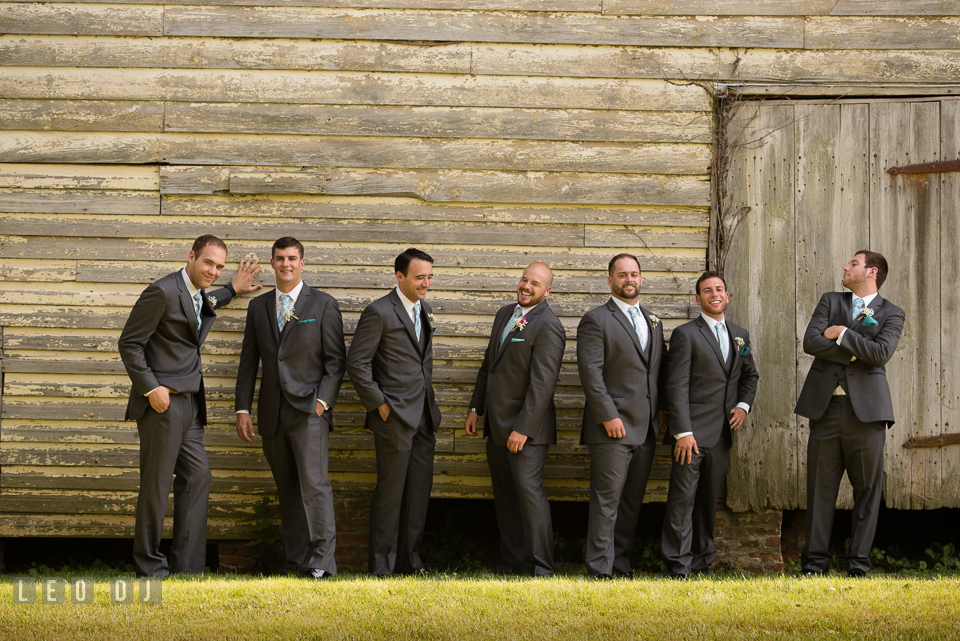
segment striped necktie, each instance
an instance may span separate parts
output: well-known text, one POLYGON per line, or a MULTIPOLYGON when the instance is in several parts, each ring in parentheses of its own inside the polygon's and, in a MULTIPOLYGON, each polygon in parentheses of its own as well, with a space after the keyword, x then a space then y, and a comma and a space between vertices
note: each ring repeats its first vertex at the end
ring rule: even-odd
POLYGON ((641 350, 645 352, 645 349, 647 341, 646 323, 640 319, 638 307, 629 306, 630 317, 640 342, 641 350))
POLYGON ((852 320, 856 321, 859 316, 864 308, 864 299, 859 297, 855 297, 853 303, 853 316, 852 320))
POLYGON ((287 313, 292 307, 292 296, 281 292, 278 304, 278 316, 277 318, 279 329, 282 332, 287 321, 287 313))
POLYGON ((421 306, 419 301, 415 303, 413 308, 414 318, 414 326, 417 340, 420 341, 421 337, 421 306))
POLYGON ((728 358, 729 346, 727 340, 724 340, 724 336, 722 334, 725 330, 724 324, 721 322, 715 325, 717 337, 720 347, 724 362, 726 362, 728 358))
POLYGON ((193 297, 196 316, 198 328, 198 334, 199 334, 201 322, 202 298, 201 291, 197 290, 193 297))
POLYGON ((518 320, 522 317, 523 313, 519 305, 515 309, 510 319, 501 334, 499 346, 501 349, 507 337, 515 327, 518 320))

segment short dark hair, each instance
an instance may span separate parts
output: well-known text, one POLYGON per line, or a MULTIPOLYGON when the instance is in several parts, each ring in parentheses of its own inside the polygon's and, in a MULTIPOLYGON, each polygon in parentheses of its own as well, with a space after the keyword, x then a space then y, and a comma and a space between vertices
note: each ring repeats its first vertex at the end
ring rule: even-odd
POLYGON ((888 264, 884 256, 879 253, 866 250, 858 250, 854 255, 862 254, 865 258, 865 267, 877 268, 876 281, 877 288, 879 289, 885 281, 888 273, 888 264))
POLYGON ((300 259, 304 259, 304 246, 296 238, 289 236, 278 238, 273 244, 271 251, 271 259, 275 258, 275 253, 277 249, 284 249, 292 247, 296 247, 298 250, 300 259))
POLYGON ((207 234, 200 236, 195 240, 191 249, 195 256, 199 257, 205 247, 212 245, 220 248, 227 252, 227 246, 222 240, 215 236, 207 234))
POLYGON ((430 255, 416 248, 408 248, 396 257, 394 265, 396 272, 401 272, 405 277, 410 263, 413 259, 419 259, 433 264, 434 260, 430 255))
POLYGON ((700 286, 702 282, 708 279, 715 278, 719 278, 722 282, 725 290, 727 290, 727 285, 722 273, 716 271, 708 270, 701 275, 696 282, 695 289, 697 295, 700 296, 700 286))
POLYGON ((629 258, 633 260, 637 263, 638 271, 642 276, 642 271, 640 267, 639 261, 636 256, 628 253, 620 253, 611 258, 608 264, 608 275, 612 276, 614 267, 617 261, 623 258, 629 258))

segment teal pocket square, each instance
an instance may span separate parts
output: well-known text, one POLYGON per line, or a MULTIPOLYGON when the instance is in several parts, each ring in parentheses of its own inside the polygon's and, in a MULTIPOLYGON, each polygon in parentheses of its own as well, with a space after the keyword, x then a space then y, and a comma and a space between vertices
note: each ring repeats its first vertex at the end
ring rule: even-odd
POLYGON ((511 338, 511 342, 525 342, 525 339, 519 338, 511 338))
POLYGON ((863 319, 862 326, 865 327, 871 327, 878 326, 878 322, 871 316, 869 316, 863 319))
POLYGON ((748 346, 744 346, 739 353, 742 357, 750 353, 752 347, 748 346))
POLYGON ((316 322, 316 319, 304 319, 306 320, 301 320, 296 324, 300 324, 316 322))

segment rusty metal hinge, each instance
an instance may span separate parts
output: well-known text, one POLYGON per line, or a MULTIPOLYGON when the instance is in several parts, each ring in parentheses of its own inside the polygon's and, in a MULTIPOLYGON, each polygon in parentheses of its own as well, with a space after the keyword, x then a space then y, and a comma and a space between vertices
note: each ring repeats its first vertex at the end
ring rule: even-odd
POLYGON ((938 436, 921 438, 911 438, 904 442, 902 447, 907 448, 933 448, 955 444, 960 444, 960 433, 949 433, 938 436))
POLYGON ((918 174, 941 173, 947 172, 960 171, 960 160, 952 160, 950 161, 944 161, 916 164, 899 167, 892 167, 886 170, 892 175, 905 174, 918 174))

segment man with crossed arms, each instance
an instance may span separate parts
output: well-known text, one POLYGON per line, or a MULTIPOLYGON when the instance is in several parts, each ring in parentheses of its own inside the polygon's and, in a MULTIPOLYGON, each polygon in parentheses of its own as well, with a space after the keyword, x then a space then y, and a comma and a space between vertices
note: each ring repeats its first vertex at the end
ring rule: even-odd
POLYGON ((549 445, 556 443, 556 413, 553 396, 559 373, 566 340, 565 330, 546 300, 552 289, 553 274, 547 265, 535 261, 524 270, 517 288, 517 302, 504 306, 497 312, 485 356, 479 371, 465 426, 467 435, 476 436, 479 415, 485 415, 484 435, 487 439, 486 450, 492 481, 502 557, 495 570, 499 574, 531 574, 535 576, 550 576, 554 574, 553 551, 554 541, 550 508, 543 482, 543 470, 549 445))

